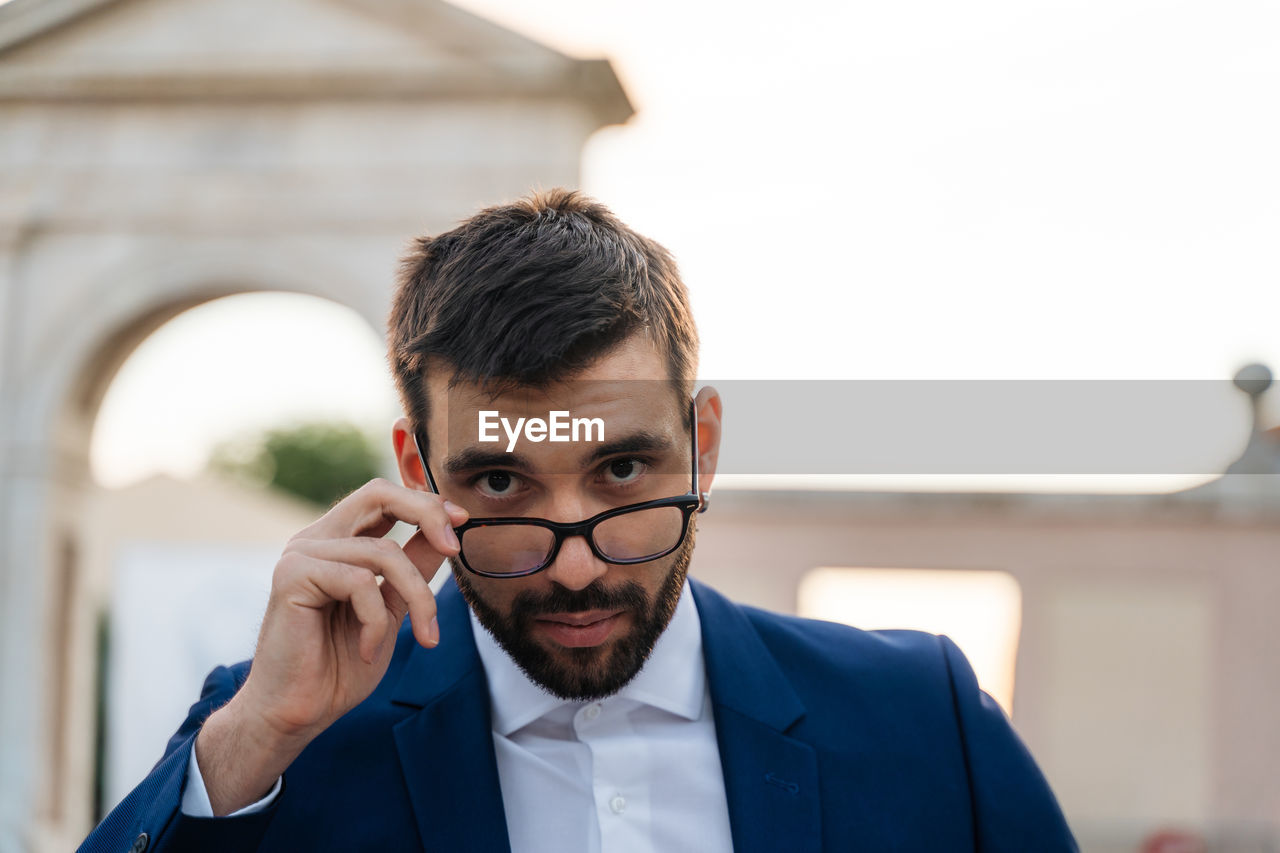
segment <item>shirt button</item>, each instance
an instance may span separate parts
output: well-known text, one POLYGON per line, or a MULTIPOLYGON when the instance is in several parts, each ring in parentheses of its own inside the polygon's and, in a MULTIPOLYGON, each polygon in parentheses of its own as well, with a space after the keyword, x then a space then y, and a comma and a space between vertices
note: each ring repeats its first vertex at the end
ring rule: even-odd
POLYGON ((592 704, 585 709, 585 718, 588 720, 594 720, 599 716, 601 709, 599 704, 592 704))
POLYGON ((610 800, 609 804, 612 811, 616 814, 620 814, 625 810, 626 804, 625 798, 620 795, 616 795, 610 800))
POLYGON ((130 848, 130 853, 144 853, 149 845, 149 837, 147 833, 143 832, 136 838, 130 848))

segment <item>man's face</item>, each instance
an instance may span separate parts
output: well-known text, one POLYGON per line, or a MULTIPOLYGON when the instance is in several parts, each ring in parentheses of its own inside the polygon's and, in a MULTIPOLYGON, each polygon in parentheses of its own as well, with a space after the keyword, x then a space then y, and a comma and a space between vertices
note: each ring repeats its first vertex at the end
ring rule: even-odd
MULTIPOLYGON (((691 450, 684 414, 687 408, 667 380, 665 361, 645 336, 633 336, 571 380, 544 388, 519 388, 496 396, 475 385, 448 387, 446 370, 429 371, 428 460, 441 495, 466 509, 472 517, 527 517, 574 523, 619 506, 689 493, 691 450), (481 411, 495 412, 511 426, 521 418, 548 420, 551 411, 566 411, 571 418, 600 419, 604 440, 587 440, 585 429, 574 442, 533 441, 521 433, 510 453, 507 429, 497 427, 498 442, 480 442, 481 411)), ((479 620, 531 679, 561 698, 583 700, 614 694, 638 673, 674 612, 689 567, 694 542, 693 521, 687 536, 675 553, 631 566, 610 564, 595 556, 584 537, 566 537, 553 563, 533 576, 491 579, 471 573, 456 559, 451 560, 458 586, 479 620)), ((718 441, 718 399, 711 434, 701 441, 704 448, 718 441)), ((398 438, 402 472, 411 485, 411 470, 398 438)), ((471 554, 468 537, 463 535, 463 554, 471 554)), ((706 471, 700 484, 705 491, 712 472, 706 471)))

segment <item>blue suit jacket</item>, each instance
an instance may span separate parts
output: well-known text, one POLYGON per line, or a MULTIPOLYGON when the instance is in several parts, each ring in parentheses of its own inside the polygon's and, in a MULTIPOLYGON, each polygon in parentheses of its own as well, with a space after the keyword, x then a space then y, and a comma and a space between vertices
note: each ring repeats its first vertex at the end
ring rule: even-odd
MULTIPOLYGON (((1044 853, 1077 849, 1050 788, 997 705, 981 691, 964 656, 948 638, 910 631, 866 632, 840 625, 799 619, 734 604, 707 586, 694 582, 735 851, 998 851, 1044 853)), ((310 744, 285 774, 283 790, 267 811, 242 818, 202 819, 183 816, 179 808, 192 743, 203 720, 243 684, 250 663, 216 669, 205 682, 203 694, 151 773, 88 837, 81 851, 229 851, 250 850, 507 851, 509 845, 492 740, 487 682, 472 637, 465 603, 451 582, 437 596, 442 643, 431 651, 416 644, 406 624, 386 675, 372 695, 310 744)))

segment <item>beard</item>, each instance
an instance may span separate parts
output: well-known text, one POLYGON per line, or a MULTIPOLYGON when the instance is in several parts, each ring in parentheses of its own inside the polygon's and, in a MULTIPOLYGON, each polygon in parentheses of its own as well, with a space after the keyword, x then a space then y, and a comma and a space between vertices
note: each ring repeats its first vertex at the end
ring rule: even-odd
POLYGON ((678 550, 674 553, 670 570, 652 599, 640 583, 630 579, 607 589, 598 580, 580 590, 570 590, 555 584, 544 595, 527 590, 514 597, 509 614, 501 614, 478 594, 458 558, 449 557, 457 586, 479 621, 530 680, 558 698, 570 701, 593 701, 616 693, 637 675, 672 618, 682 592, 694 546, 695 531, 692 527, 678 550), (533 623, 538 615, 579 612, 590 610, 619 610, 633 618, 629 634, 594 647, 561 648, 555 654, 533 639, 533 623))

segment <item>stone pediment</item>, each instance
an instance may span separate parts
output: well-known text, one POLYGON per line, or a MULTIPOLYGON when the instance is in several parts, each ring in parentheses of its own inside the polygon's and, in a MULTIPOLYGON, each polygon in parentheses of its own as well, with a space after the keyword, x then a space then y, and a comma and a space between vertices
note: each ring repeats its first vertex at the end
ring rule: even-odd
POLYGON ((604 122, 623 122, 633 111, 607 60, 577 60, 439 0, 93 0, 14 0, 0 7, 0 100, 304 97, 532 97, 573 94, 592 102, 604 122))

